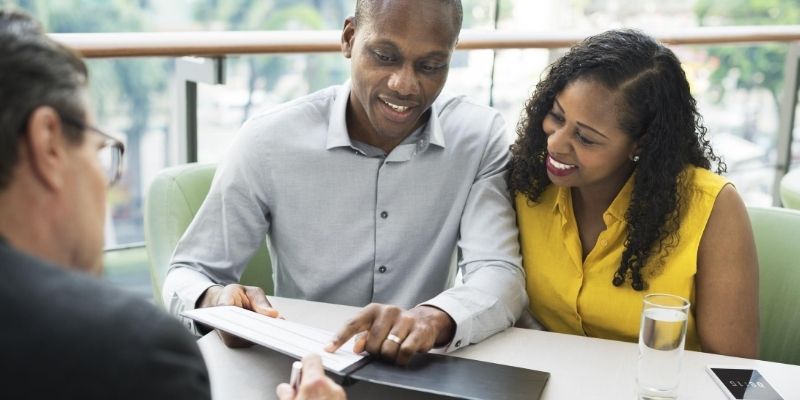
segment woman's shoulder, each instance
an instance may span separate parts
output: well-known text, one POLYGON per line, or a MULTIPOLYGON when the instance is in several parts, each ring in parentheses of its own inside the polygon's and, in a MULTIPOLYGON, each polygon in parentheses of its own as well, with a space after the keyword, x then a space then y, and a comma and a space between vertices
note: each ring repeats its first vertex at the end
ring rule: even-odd
POLYGON ((683 189, 682 200, 686 214, 684 224, 692 220, 705 226, 714 210, 716 214, 727 215, 730 207, 736 207, 743 202, 732 183, 726 178, 707 169, 691 166, 684 170, 685 177, 683 189))
POLYGON ((726 185, 732 185, 728 179, 718 174, 707 169, 695 166, 688 166, 683 170, 685 186, 685 189, 696 196, 707 197, 711 199, 715 199, 726 185))

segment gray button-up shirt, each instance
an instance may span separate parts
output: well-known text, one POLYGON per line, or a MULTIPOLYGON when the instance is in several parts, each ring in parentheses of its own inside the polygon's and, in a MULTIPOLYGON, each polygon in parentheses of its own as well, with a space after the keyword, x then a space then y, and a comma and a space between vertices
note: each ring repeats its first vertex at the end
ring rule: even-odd
POLYGON ((505 182, 509 143, 503 119, 497 111, 464 98, 441 95, 434 103, 428 123, 385 156, 352 143, 348 134, 345 117, 350 91, 349 84, 328 88, 257 115, 244 124, 223 163, 219 167, 204 204, 178 244, 163 289, 164 303, 174 315, 191 308, 210 285, 236 283, 261 241, 268 237, 277 296, 360 306, 375 302, 409 308, 426 303, 446 311, 458 325, 448 350, 479 341, 512 325, 527 303, 515 216, 505 182), (456 271, 450 266, 456 253, 464 283, 451 288, 456 271))

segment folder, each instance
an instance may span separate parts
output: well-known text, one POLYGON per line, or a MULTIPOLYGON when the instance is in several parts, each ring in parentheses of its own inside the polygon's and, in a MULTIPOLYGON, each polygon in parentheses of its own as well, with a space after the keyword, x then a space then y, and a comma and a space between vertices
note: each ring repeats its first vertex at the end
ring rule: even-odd
POLYGON ((361 381, 404 389, 424 392, 444 397, 479 400, 484 399, 536 400, 540 398, 550 374, 545 372, 433 353, 419 353, 412 358, 408 366, 404 367, 385 363, 375 360, 350 373, 344 383, 346 385, 361 381))

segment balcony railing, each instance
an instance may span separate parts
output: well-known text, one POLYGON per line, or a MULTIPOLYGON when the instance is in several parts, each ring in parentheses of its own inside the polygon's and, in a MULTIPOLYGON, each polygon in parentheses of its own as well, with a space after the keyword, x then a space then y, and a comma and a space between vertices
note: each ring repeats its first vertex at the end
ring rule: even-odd
MULTIPOLYGON (((52 34, 52 37, 80 51, 85 57, 94 58, 166 56, 172 57, 189 56, 201 56, 214 57, 245 54, 336 52, 340 50, 340 31, 249 31, 227 32, 168 32, 146 33, 86 33, 52 34)), ((666 31, 648 31, 653 36, 668 45, 696 45, 800 41, 800 25, 784 26, 703 27, 666 31)), ((461 35, 458 50, 499 49, 551 49, 569 47, 594 32, 574 32, 568 33, 546 32, 517 32, 464 30, 461 35)))

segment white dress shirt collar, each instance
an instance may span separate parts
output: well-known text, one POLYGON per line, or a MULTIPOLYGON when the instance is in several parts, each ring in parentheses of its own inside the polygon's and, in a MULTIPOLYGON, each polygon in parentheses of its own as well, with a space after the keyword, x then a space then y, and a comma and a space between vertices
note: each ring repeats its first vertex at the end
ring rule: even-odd
MULTIPOLYGON (((418 140, 413 143, 402 142, 388 157, 386 161, 407 161, 415 154, 427 149, 429 143, 445 149, 444 135, 439 118, 441 106, 438 100, 432 104, 429 120, 423 127, 423 131, 418 140)), ((348 147, 355 148, 349 136, 347 128, 346 115, 351 89, 351 82, 347 81, 338 88, 329 121, 327 134, 326 149, 331 149, 341 147, 348 147)))

